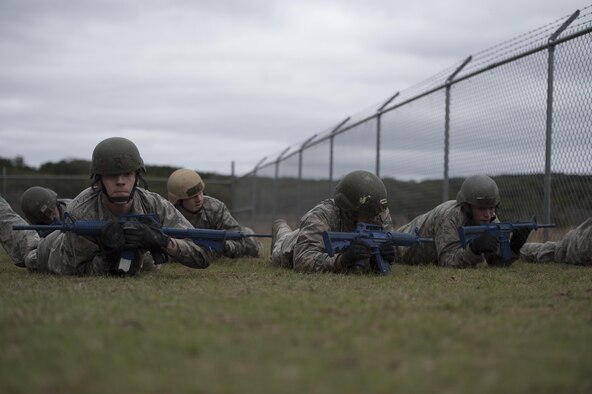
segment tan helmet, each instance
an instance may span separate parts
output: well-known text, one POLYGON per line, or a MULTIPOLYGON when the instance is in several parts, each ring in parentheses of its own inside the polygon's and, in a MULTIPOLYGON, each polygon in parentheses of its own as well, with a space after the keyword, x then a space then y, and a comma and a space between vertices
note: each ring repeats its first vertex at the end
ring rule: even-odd
POLYGON ((370 172, 362 170, 356 170, 345 175, 337 185, 334 194, 334 200, 337 206, 343 210, 360 212, 368 215, 375 216, 381 213, 387 209, 387 192, 384 184, 381 179, 374 174, 370 172))
POLYGON ((500 202, 500 198, 498 186, 493 179, 485 175, 474 175, 465 179, 457 195, 456 200, 458 204, 467 203, 481 208, 496 207, 500 202))
POLYGON ((45 224, 50 224, 53 220, 53 215, 57 205, 57 193, 50 189, 38 186, 34 186, 26 190, 21 197, 21 208, 26 218, 32 225, 45 224))
POLYGON ((186 168, 175 170, 169 177, 167 184, 168 198, 171 203, 175 204, 180 200, 190 198, 196 195, 205 188, 205 183, 196 171, 186 168))

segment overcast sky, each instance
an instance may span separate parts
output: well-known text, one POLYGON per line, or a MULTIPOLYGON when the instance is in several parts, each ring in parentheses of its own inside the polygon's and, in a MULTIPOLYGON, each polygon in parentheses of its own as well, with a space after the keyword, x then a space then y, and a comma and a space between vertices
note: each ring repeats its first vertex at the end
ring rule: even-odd
POLYGON ((477 52, 554 21, 590 4, 586 1, 516 0, 431 0, 417 1, 379 0, 354 1, 311 0, 0 0, 0 158, 22 156, 28 165, 37 166, 46 162, 71 158, 90 159, 94 146, 106 137, 122 136, 135 141, 146 163, 188 168, 229 175, 234 160, 237 176, 250 171, 264 156, 275 157, 287 147, 299 145, 314 134, 330 129, 345 118, 380 104, 396 92, 411 87, 477 52))

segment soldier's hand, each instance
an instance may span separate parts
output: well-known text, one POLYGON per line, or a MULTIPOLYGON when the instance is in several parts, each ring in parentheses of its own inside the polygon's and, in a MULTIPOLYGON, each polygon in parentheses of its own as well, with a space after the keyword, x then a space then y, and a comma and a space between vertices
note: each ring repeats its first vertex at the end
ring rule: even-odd
POLYGON ((119 223, 115 222, 108 222, 101 231, 97 239, 101 253, 105 261, 114 262, 118 261, 125 246, 125 237, 123 229, 119 223))
POLYGON ((510 238, 510 248, 514 253, 519 254, 521 247, 525 244, 532 229, 524 227, 520 228, 514 230, 510 238))
POLYGON ((477 238, 472 242, 471 242, 469 246, 472 251, 476 254, 489 253, 493 253, 497 251, 499 247, 499 243, 498 239, 489 233, 485 232, 481 236, 477 238))
POLYGON ((125 235, 125 248, 130 249, 143 249, 149 251, 154 254, 162 254, 166 256, 167 251, 167 247, 171 238, 163 233, 160 228, 147 225, 143 223, 129 221, 122 224, 123 231, 125 235))
POLYGON ((368 260, 371 255, 371 251, 369 247, 361 241, 353 241, 350 245, 340 256, 340 261, 342 268, 349 269, 355 266, 358 261, 364 260, 368 260))
POLYGON ((383 243, 380 247, 380 252, 382 259, 390 264, 394 262, 395 258, 395 254, 394 243, 390 241, 387 242, 383 243))
POLYGON ((237 248, 233 241, 224 241, 223 247, 223 251, 222 252, 224 256, 229 257, 236 257, 237 255, 237 248))

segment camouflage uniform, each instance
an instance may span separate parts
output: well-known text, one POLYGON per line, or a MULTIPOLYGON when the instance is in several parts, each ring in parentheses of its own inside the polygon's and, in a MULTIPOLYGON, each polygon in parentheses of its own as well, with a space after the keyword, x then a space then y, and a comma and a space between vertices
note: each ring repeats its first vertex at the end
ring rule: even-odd
MULTIPOLYGON (((68 232, 56 235, 46 247, 39 246, 39 260, 47 259, 49 270, 54 273, 68 275, 80 275, 109 274, 111 264, 103 260, 98 244, 85 237, 68 232)), ((180 214, 172 204, 157 194, 138 187, 135 191, 132 208, 129 214, 155 214, 163 226, 174 228, 192 228, 191 224, 180 214)), ((76 220, 112 221, 117 219, 107 208, 104 201, 105 196, 101 191, 88 188, 80 193, 71 203, 68 208, 71 216, 76 220)), ((178 254, 174 260, 193 268, 206 268, 209 264, 212 256, 189 239, 185 240, 176 239, 178 254)), ((148 252, 143 252, 140 257, 141 263, 136 269, 136 273, 146 261, 151 261, 148 252)), ((55 236, 53 232, 48 238, 55 236)))
MULTIPOLYGON (((395 262, 405 264, 424 264, 433 263, 442 266, 456 267, 461 268, 474 266, 484 261, 483 256, 489 265, 508 265, 502 261, 500 250, 495 254, 483 255, 476 254, 468 248, 461 248, 458 231, 458 227, 470 225, 468 216, 461 209, 461 205, 454 199, 441 204, 430 211, 413 219, 410 223, 404 225, 397 229, 398 232, 414 233, 415 228, 419 229, 420 236, 434 239, 434 243, 425 243, 417 244, 407 247, 395 246, 396 255, 395 262)), ((519 257, 513 253, 512 262, 519 257)), ((493 222, 500 222, 496 217, 493 222)))
MULTIPOLYGON (((30 252, 25 259, 25 264, 28 271, 41 272, 50 272, 47 259, 47 253, 43 254, 43 257, 40 257, 39 250, 47 250, 58 237, 61 232, 59 231, 55 231, 43 234, 39 232, 41 237, 37 249, 30 252)), ((57 204, 60 214, 60 220, 63 220, 63 214, 66 210, 67 205, 73 200, 71 199, 57 199, 57 204)))
POLYGON ((543 243, 527 243, 523 245, 520 251, 522 257, 529 262, 542 263, 553 262, 566 264, 585 265, 589 266, 592 265, 592 217, 590 217, 576 228, 568 232, 562 240, 558 241, 551 241, 543 243))
MULTIPOLYGON (((203 206, 197 213, 193 213, 183 208, 181 204, 177 204, 176 207, 191 224, 196 228, 210 229, 230 231, 241 231, 247 234, 254 234, 253 230, 247 227, 241 227, 239 223, 235 220, 224 203, 217 199, 209 196, 204 196, 203 206)), ((235 241, 233 240, 225 241, 224 256, 232 258, 244 256, 259 257, 263 257, 263 248, 261 242, 253 237, 248 237, 235 241)))
MULTIPOLYGON (((273 247, 271 260, 273 264, 303 272, 338 272, 335 263, 337 256, 330 257, 325 249, 322 235, 323 231, 340 232, 351 232, 355 230, 357 224, 348 219, 343 210, 336 205, 334 199, 327 199, 314 207, 303 216, 298 229, 292 231, 285 223, 277 232, 277 237, 273 242, 273 247)), ((374 218, 374 224, 381 224, 386 231, 393 231, 393 224, 388 208, 374 218)))
POLYGON ((9 256, 13 259, 15 265, 22 267, 26 266, 25 262, 26 258, 31 252, 35 251, 39 242, 40 238, 37 232, 33 230, 23 230, 15 231, 11 228, 15 225, 30 225, 26 221, 13 210, 5 199, 0 196, 0 243, 9 256))

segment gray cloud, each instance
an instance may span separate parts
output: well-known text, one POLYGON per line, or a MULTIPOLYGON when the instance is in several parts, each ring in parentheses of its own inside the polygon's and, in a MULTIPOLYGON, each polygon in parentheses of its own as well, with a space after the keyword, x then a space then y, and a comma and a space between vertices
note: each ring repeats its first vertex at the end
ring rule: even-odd
POLYGON ((148 164, 166 164, 227 173, 234 159, 239 174, 250 170, 264 156, 279 154, 286 146, 298 144, 365 108, 375 108, 397 90, 402 90, 454 64, 466 56, 569 14, 581 5, 576 2, 472 2, 466 1, 409 3, 386 1, 207 1, 28 1, 4 0, 0 8, 0 157, 23 156, 31 166, 68 157, 89 158, 94 146, 102 139, 116 134, 135 140, 148 164))

